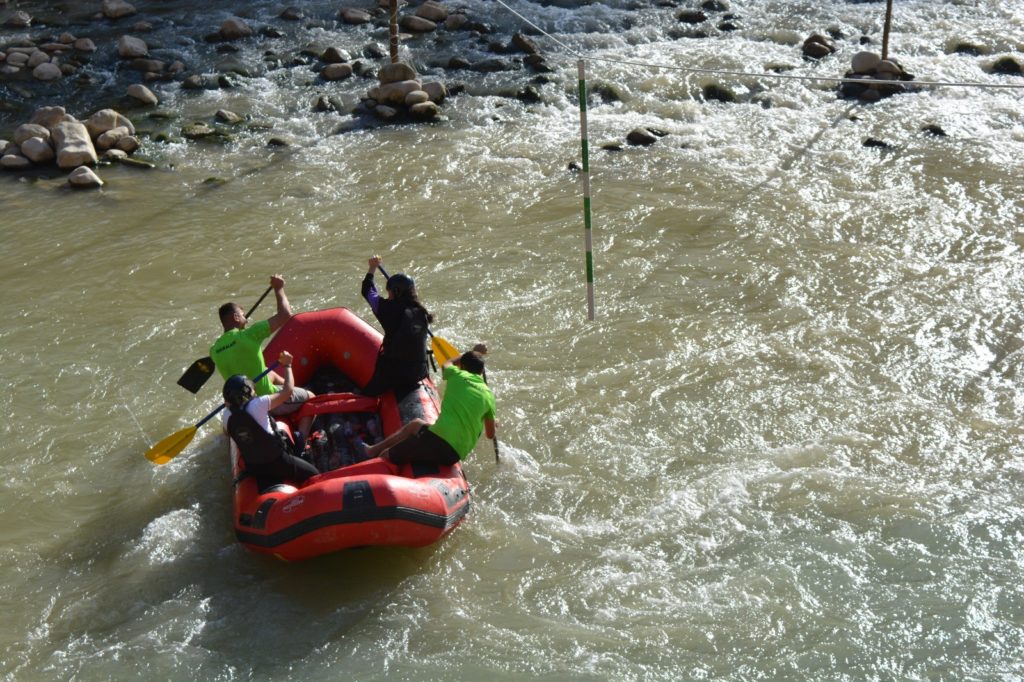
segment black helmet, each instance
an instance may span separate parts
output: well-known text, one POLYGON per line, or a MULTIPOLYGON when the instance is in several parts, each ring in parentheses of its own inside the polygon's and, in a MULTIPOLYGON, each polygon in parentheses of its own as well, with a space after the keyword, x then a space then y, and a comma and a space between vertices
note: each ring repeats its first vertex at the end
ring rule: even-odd
POLYGON ((414 279, 403 273, 397 273, 389 278, 386 285, 387 290, 396 298, 401 298, 406 296, 410 293, 414 291, 415 286, 414 279))
POLYGON ((255 396, 255 385, 247 376, 239 374, 232 376, 225 382, 223 390, 223 396, 226 403, 231 407, 240 407, 246 403, 255 396))

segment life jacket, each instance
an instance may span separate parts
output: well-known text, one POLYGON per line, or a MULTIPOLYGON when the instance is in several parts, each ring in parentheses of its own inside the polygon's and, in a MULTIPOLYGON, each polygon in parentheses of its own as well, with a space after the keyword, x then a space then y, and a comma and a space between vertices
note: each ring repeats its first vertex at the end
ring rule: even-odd
POLYGON ((387 330, 380 354, 390 359, 403 361, 407 363, 417 364, 422 360, 425 370, 426 358, 427 321, 425 312, 420 307, 409 305, 402 308, 395 317, 391 328, 387 330))
POLYGON ((263 466, 280 459, 287 451, 282 435, 268 433, 250 413, 243 406, 232 411, 227 422, 227 431, 236 444, 248 470, 255 474, 263 466))

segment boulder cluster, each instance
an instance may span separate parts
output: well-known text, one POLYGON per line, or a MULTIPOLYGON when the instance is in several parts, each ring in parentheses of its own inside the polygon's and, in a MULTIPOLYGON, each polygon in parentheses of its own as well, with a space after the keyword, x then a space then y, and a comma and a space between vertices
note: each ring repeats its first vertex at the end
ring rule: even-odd
MULTIPOLYGON (((382 67, 377 74, 378 84, 369 90, 354 113, 369 114, 384 122, 399 122, 407 120, 428 121, 441 119, 440 105, 452 90, 440 81, 423 82, 413 67, 405 62, 396 62, 382 67)), ((411 12, 406 12, 397 18, 399 28, 407 34, 426 34, 443 28, 448 31, 468 31, 489 32, 487 27, 473 22, 464 14, 450 12, 447 6, 435 0, 426 0, 411 12)), ((490 44, 492 50, 503 53, 525 53, 524 64, 540 74, 551 71, 534 42, 517 32, 508 45, 490 44)), ((445 66, 452 69, 469 68, 482 72, 506 70, 509 66, 499 59, 473 64, 454 56, 445 66)), ((330 64, 321 71, 321 77, 327 80, 346 77, 353 72, 343 64, 330 64)), ((370 20, 370 13, 350 8, 340 10, 339 17, 348 23, 362 23, 370 20)), ((380 8, 388 7, 388 0, 377 0, 380 8)))
POLYGON ((0 167, 11 170, 23 170, 33 166, 56 165, 60 170, 70 171, 68 182, 74 187, 101 187, 103 182, 90 167, 95 166, 102 159, 109 162, 125 160, 140 147, 134 126, 128 118, 113 109, 100 110, 84 121, 79 121, 58 105, 37 109, 29 121, 16 128, 12 140, 0 140, 0 167))
MULTIPOLYGON (((465 15, 457 14, 450 15, 447 7, 434 0, 427 0, 411 14, 407 13, 399 17, 399 28, 412 33, 423 33, 435 31, 439 24, 445 24, 449 30, 459 30, 468 20, 465 15), (448 20, 451 19, 451 23, 447 25, 448 20)), ((381 2, 382 7, 387 3, 381 2)))
POLYGON ((0 46, 0 75, 15 78, 29 78, 44 82, 55 81, 74 74, 79 70, 87 55, 96 51, 96 46, 90 38, 78 38, 69 33, 63 33, 56 40, 37 44, 29 39, 21 40, 9 45, 0 46))
MULTIPOLYGON (((201 62, 187 66, 179 57, 180 51, 170 46, 165 36, 151 39, 146 35, 154 30, 152 23, 139 19, 137 9, 125 0, 101 0, 101 10, 87 16, 100 24, 89 38, 67 32, 22 36, 0 44, 0 79, 25 100, 52 96, 56 87, 78 100, 89 101, 88 90, 96 89, 106 101, 97 102, 96 108, 156 107, 167 92, 229 88, 237 84, 234 76, 249 77, 268 69, 314 67, 322 85, 357 77, 378 81, 355 109, 341 98, 318 94, 313 104, 314 110, 369 115, 381 122, 438 120, 441 101, 464 90, 462 83, 421 83, 415 73, 395 76, 394 71, 408 71, 409 66, 390 68, 379 79, 377 60, 388 61, 388 49, 375 44, 366 45, 355 58, 340 46, 307 45, 297 55, 265 50, 262 66, 244 63, 245 49, 230 42, 281 37, 286 34, 271 25, 256 24, 236 16, 227 17, 215 31, 202 36, 202 41, 217 44, 214 66, 201 62), (94 74, 112 65, 94 63, 111 55, 117 62, 109 72, 116 81, 125 82, 122 99, 110 102, 110 82, 98 83, 94 74), (154 81, 170 83, 158 92, 149 89, 154 81), (62 80, 71 82, 75 90, 68 90, 62 80)), ((472 61, 462 56, 420 57, 423 69, 467 70, 488 73, 528 68, 538 74, 552 72, 534 42, 518 32, 508 43, 487 39, 494 29, 437 0, 400 0, 397 20, 404 45, 435 33, 433 40, 438 47, 473 38, 488 51, 511 58, 491 57, 472 61)), ((334 10, 333 21, 349 25, 370 24, 386 28, 389 17, 390 0, 376 0, 376 7, 343 7, 334 10)), ((4 23, 25 28, 52 25, 49 17, 36 20, 23 11, 8 11, 0 18, 4 23)), ((303 7, 286 7, 279 15, 279 20, 320 22, 329 27, 332 20, 307 16, 303 7)), ((549 81, 538 79, 532 84, 517 92, 498 91, 499 96, 514 96, 525 102, 541 101, 538 86, 549 81)), ((11 101, 5 109, 16 112, 20 103, 11 101)), ((90 107, 61 101, 68 109, 90 107)))
POLYGON ((913 80, 914 76, 907 73, 895 59, 882 59, 880 55, 867 51, 861 51, 854 55, 851 61, 851 69, 844 74, 844 82, 840 83, 839 92, 841 97, 868 102, 875 102, 885 97, 900 93, 906 92, 910 89, 904 82, 913 80))
POLYGON ((405 118, 411 118, 417 120, 434 120, 440 116, 440 104, 448 94, 445 85, 439 81, 423 82, 413 67, 405 62, 397 62, 383 66, 378 73, 378 85, 372 87, 360 104, 360 109, 375 116, 382 121, 393 121, 405 118))
MULTIPOLYGON (((0 46, 0 75, 15 79, 33 79, 44 82, 55 81, 76 74, 97 50, 95 42, 90 37, 81 37, 65 32, 48 40, 40 41, 22 39, 7 45, 0 46)), ((136 13, 136 9, 125 0, 103 0, 99 16, 111 20, 116 20, 136 13)), ((26 11, 18 10, 7 16, 4 25, 13 28, 29 28, 34 20, 26 11)), ((150 30, 151 26, 146 22, 139 22, 132 28, 139 32, 150 30)), ((118 45, 121 56, 126 57, 124 46, 118 45)), ((138 49, 134 42, 131 47, 138 49)))
MULTIPOLYGON (((871 103, 892 95, 909 91, 910 87, 903 82, 914 80, 914 76, 906 72, 895 59, 883 59, 879 54, 869 51, 860 51, 853 56, 850 69, 844 75, 838 89, 840 97, 871 103)), ((801 47, 801 52, 805 58, 813 60, 823 59, 835 53, 837 49, 834 40, 818 33, 807 36, 801 47)), ((866 41, 862 38, 862 44, 866 41)))

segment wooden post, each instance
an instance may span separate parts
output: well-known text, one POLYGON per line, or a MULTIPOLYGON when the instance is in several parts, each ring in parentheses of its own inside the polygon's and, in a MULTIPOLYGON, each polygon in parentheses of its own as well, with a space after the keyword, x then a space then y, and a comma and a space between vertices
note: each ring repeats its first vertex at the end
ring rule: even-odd
POLYGON ((893 0, 887 0, 885 18, 883 32, 882 50, 881 57, 883 60, 888 59, 889 38, 891 25, 893 5, 893 0))
POLYGON ((398 0, 390 0, 389 11, 389 34, 390 36, 389 47, 391 63, 397 63, 399 60, 398 52, 399 42, 398 19, 398 0))

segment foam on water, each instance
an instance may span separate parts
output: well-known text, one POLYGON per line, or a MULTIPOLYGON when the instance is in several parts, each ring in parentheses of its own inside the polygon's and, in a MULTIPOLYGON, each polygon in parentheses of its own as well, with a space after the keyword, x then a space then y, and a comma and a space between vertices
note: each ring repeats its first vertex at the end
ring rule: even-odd
POLYGON ((146 527, 141 538, 133 550, 144 554, 151 564, 160 564, 172 562, 195 541, 195 535, 200 529, 198 515, 199 509, 197 504, 189 508, 174 511, 156 519, 146 527))
MULTIPOLYGON (((1 469, 10 490, 0 501, 8 627, 0 636, 5 673, 17 677, 303 679, 453 679, 933 678, 1012 677, 1020 674, 1021 554, 1020 340, 1022 123, 1019 91, 935 88, 865 106, 835 99, 832 83, 694 74, 655 65, 840 77, 865 32, 880 40, 881 2, 733 2, 740 30, 706 39, 676 38, 675 9, 613 1, 576 7, 523 1, 506 3, 589 58, 591 160, 598 320, 585 323, 580 186, 575 58, 549 37, 531 35, 556 67, 538 105, 500 95, 521 85, 517 74, 466 77, 470 94, 445 102, 446 123, 333 134, 340 118, 307 110, 315 93, 358 98, 366 82, 309 85, 313 70, 267 70, 231 89, 186 95, 167 88, 163 105, 182 118, 206 118, 220 108, 241 109, 295 145, 267 151, 268 130, 244 127, 228 145, 154 144, 153 156, 175 172, 107 169, 102 193, 65 195, 54 181, 2 182, 5 228, 2 356, 9 369, 1 469), (441 544, 422 550, 353 552, 291 567, 241 550, 231 534, 230 472, 215 422, 169 465, 154 468, 142 456, 148 446, 216 408, 215 380, 195 398, 173 384, 191 361, 205 355, 217 331, 213 311, 227 299, 252 304, 273 272, 283 271, 295 310, 342 304, 366 314, 357 286, 372 252, 415 276, 439 333, 462 347, 488 341, 502 461, 483 440, 465 464, 474 502, 468 520, 441 544), (809 32, 839 30, 840 54, 819 63, 802 60, 798 47, 809 32), (600 150, 640 124, 668 133, 649 149, 600 150), (705 102, 701 90, 712 83, 735 90, 738 104, 705 102), (947 138, 922 134, 928 124, 942 126, 947 138), (869 136, 887 142, 890 149, 864 148, 869 136), (127 402, 144 432, 123 413, 127 402)), ((1020 48, 1024 13, 1010 3, 897 2, 892 49, 919 80, 1004 82, 984 71, 998 55, 1020 48), (949 53, 961 39, 991 51, 979 58, 949 53)), ((289 25, 284 40, 242 45, 242 59, 323 39, 356 53, 380 33, 312 21, 289 25)), ((186 14, 180 43, 158 26, 161 49, 200 61, 214 58, 197 36, 214 29, 230 9, 216 3, 186 14)), ((466 0, 460 5, 504 30, 523 26, 491 2, 466 0)), ((404 46, 426 72, 437 45, 419 39, 404 46)), ((247 6, 248 18, 270 21, 280 7, 261 1, 247 6)), ((310 16, 334 15, 336 6, 304 4, 310 16)), ((173 1, 153 10, 169 16, 187 4, 173 1)), ((457 48, 482 59, 486 42, 457 48)))

